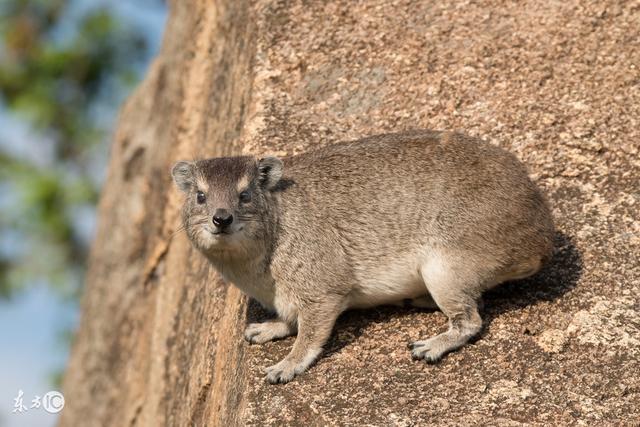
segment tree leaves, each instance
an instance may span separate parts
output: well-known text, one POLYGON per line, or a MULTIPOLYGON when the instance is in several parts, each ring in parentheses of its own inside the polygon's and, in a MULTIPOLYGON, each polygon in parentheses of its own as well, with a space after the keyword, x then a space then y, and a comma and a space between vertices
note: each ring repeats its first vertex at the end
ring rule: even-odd
POLYGON ((140 28, 120 22, 109 9, 92 8, 69 26, 71 0, 3 0, 0 10, 0 34, 4 42, 0 44, 0 113, 11 116, 9 123, 19 121, 27 123, 39 137, 37 142, 29 140, 17 140, 8 132, 0 132, 0 195, 7 207, 0 215, 0 265, 0 299, 31 283, 41 280, 64 289, 63 293, 78 294, 88 251, 89 240, 78 229, 78 211, 90 216, 99 192, 100 178, 96 172, 96 157, 106 163, 104 147, 115 113, 126 92, 141 74, 148 48, 140 28))

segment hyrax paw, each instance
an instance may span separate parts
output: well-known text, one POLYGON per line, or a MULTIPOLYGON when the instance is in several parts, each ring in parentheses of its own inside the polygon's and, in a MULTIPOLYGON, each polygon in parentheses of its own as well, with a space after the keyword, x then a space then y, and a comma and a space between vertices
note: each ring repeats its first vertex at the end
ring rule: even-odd
POLYGON ((253 344, 261 344, 273 340, 275 337, 273 333, 273 329, 269 323, 251 323, 245 330, 244 336, 247 341, 253 344))
POLYGON ((285 359, 278 363, 272 366, 265 368, 266 376, 267 381, 272 384, 286 383, 292 380, 298 372, 296 372, 296 364, 292 362, 285 359))
POLYGON ((439 361, 443 356, 444 352, 439 350, 435 344, 431 339, 421 341, 416 341, 408 345, 408 347, 411 351, 412 357, 415 360, 419 360, 424 359, 428 363, 435 363, 439 361))

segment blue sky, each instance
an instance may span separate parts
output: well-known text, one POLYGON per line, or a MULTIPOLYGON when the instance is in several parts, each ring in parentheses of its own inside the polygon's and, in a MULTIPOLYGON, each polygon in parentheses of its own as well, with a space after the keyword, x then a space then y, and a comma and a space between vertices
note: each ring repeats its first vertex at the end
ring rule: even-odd
POLYGON ((0 426, 48 426, 54 424, 56 417, 43 410, 31 410, 21 414, 12 414, 14 400, 21 388, 24 393, 25 405, 30 406, 33 398, 37 395, 41 396, 54 389, 51 385, 51 376, 56 370, 65 365, 68 353, 59 337, 66 329, 73 328, 77 322, 77 310, 74 304, 62 300, 47 287, 37 285, 7 301, 0 301, 0 334, 2 345, 0 356, 0 426))
MULTIPOLYGON (((77 305, 60 297, 44 284, 33 283, 24 291, 7 300, 0 300, 0 427, 31 426, 54 426, 57 417, 41 409, 30 409, 21 414, 13 414, 14 402, 19 390, 24 391, 24 404, 29 408, 32 399, 54 389, 51 384, 52 375, 66 365, 68 351, 61 336, 65 331, 76 329, 79 316, 77 305)), ((94 8, 106 6, 122 21, 140 28, 151 48, 149 58, 142 58, 141 67, 145 68, 159 48, 167 12, 163 3, 158 0, 74 0, 65 16, 65 20, 55 37, 63 39, 74 31, 74 23, 84 14, 94 8)), ((37 162, 47 162, 47 147, 51 146, 46 136, 41 135, 29 128, 28 124, 0 106, 0 149, 37 162)), ((79 214, 76 222, 79 229, 89 238, 93 235, 95 224, 93 210, 79 214)), ((20 250, 19 242, 14 242, 12 234, 0 237, 0 250, 20 250)), ((117 110, 98 109, 106 126, 111 126, 117 114, 117 110)), ((0 182, 0 209, 11 201, 0 182)), ((103 171, 106 159, 104 155, 98 160, 103 171)))

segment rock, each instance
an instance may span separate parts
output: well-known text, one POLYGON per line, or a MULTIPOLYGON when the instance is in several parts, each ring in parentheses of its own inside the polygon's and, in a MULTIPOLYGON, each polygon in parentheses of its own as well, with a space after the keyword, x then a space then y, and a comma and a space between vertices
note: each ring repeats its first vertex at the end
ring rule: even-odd
POLYGON ((598 298, 598 302, 589 310, 580 310, 574 316, 566 332, 574 335, 581 344, 590 344, 608 347, 612 346, 626 349, 632 354, 640 354, 640 313, 634 298, 628 297, 609 299, 598 298))
POLYGON ((82 306, 82 317, 63 386, 66 402, 60 425, 434 425, 630 425, 640 420, 640 320, 639 158, 638 153, 640 105, 639 74, 640 7, 611 0, 596 2, 451 2, 396 0, 308 2, 299 1, 173 0, 163 46, 146 79, 124 107, 113 144, 108 180, 101 199, 99 225, 82 306), (431 336, 447 328, 443 314, 395 307, 345 313, 340 319, 321 359, 308 371, 287 385, 271 386, 265 382, 262 369, 288 354, 293 338, 252 347, 241 339, 246 320, 264 319, 266 315, 220 279, 180 233, 172 236, 179 224, 179 196, 172 187, 167 171, 176 160, 235 154, 293 153, 342 140, 415 128, 456 129, 484 137, 518 155, 550 198, 558 230, 554 259, 541 273, 529 279, 501 286, 485 296, 485 330, 478 339, 433 366, 411 360, 406 342, 431 336), (132 153, 138 153, 135 170, 124 173, 132 153))
POLYGON ((558 353, 562 351, 567 343, 567 332, 555 329, 550 329, 542 332, 536 339, 537 344, 547 353, 558 353))

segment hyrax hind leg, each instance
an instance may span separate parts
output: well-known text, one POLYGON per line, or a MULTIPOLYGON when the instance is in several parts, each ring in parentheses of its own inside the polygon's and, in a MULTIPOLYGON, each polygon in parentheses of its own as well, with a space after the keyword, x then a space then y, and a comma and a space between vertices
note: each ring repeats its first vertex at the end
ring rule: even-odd
POLYGON ((430 294, 437 305, 449 320, 449 327, 447 331, 429 339, 414 342, 409 345, 414 359, 423 359, 431 363, 438 361, 446 354, 463 346, 474 336, 479 333, 482 327, 482 320, 478 311, 478 302, 483 279, 480 274, 474 272, 470 265, 464 263, 469 261, 461 258, 460 262, 445 256, 433 256, 421 267, 420 272, 430 294))

